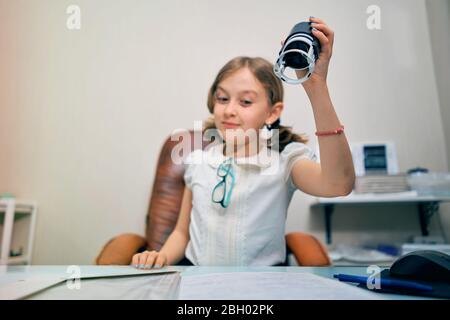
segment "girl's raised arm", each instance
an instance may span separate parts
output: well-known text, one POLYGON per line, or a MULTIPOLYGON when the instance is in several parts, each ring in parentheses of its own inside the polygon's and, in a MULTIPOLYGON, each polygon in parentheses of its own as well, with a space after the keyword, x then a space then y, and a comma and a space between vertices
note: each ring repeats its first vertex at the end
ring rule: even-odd
POLYGON ((321 51, 314 71, 310 78, 302 84, 311 102, 313 110, 319 143, 321 163, 319 164, 309 160, 299 160, 294 164, 291 174, 294 184, 300 189, 312 195, 327 197, 340 196, 349 194, 353 188, 355 176, 351 152, 346 138, 344 133, 333 134, 329 135, 320 135, 321 132, 327 132, 338 130, 342 126, 336 113, 330 97, 326 81, 329 63, 332 53, 334 38, 334 32, 327 26, 323 20, 316 18, 310 18, 312 24, 314 36, 320 41, 321 47, 321 51))

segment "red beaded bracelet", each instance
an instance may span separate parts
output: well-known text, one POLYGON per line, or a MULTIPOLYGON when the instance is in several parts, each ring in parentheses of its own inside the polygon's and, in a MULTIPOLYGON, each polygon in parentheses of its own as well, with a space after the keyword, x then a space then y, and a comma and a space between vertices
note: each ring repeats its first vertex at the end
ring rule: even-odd
POLYGON ((340 127, 334 130, 330 131, 318 131, 314 134, 316 134, 316 136, 322 136, 333 135, 340 134, 344 132, 344 127, 342 124, 340 127))

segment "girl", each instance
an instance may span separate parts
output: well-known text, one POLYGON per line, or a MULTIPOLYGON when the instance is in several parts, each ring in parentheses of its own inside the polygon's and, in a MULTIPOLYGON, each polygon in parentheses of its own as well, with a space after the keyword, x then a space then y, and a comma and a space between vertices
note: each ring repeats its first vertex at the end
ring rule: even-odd
POLYGON ((285 237, 285 221, 288 207, 294 191, 298 189, 313 196, 330 197, 347 195, 351 192, 355 179, 351 153, 341 124, 332 105, 327 86, 327 74, 333 46, 334 32, 320 19, 310 17, 314 32, 321 45, 321 52, 314 72, 308 80, 302 83, 312 105, 321 155, 321 164, 316 163, 311 149, 305 145, 305 137, 292 133, 290 129, 279 124, 283 106, 283 89, 281 81, 274 75, 272 64, 261 58, 238 57, 230 61, 221 69, 209 91, 208 108, 213 116, 206 124, 205 129, 216 128, 224 142, 207 149, 193 151, 186 159, 185 181, 186 185, 179 216, 176 226, 160 251, 146 251, 133 256, 132 263, 137 268, 158 268, 179 263, 199 265, 280 265, 286 258, 285 237), (255 130, 257 141, 263 140, 260 128, 278 129, 279 145, 265 160, 261 160, 269 149, 260 143, 256 149, 251 147, 253 140, 246 137, 243 141, 235 143, 239 131, 255 130))

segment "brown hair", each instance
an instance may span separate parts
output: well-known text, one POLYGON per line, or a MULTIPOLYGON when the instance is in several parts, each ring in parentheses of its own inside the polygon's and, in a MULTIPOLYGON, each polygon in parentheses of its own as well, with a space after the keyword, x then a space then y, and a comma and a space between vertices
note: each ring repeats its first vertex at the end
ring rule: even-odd
MULTIPOLYGON (((248 68, 252 73, 256 77, 266 90, 267 95, 269 99, 270 106, 283 101, 283 86, 281 80, 273 73, 273 65, 268 61, 259 57, 248 57, 240 56, 231 60, 226 64, 222 68, 217 75, 208 93, 207 106, 211 114, 209 118, 204 123, 203 131, 216 128, 213 115, 215 100, 215 94, 219 83, 231 74, 242 68, 248 68)), ((302 134, 297 134, 292 132, 292 127, 284 126, 280 125, 279 118, 271 127, 279 130, 279 149, 280 153, 284 149, 286 145, 292 142, 296 142, 307 143, 308 139, 306 135, 302 134)))

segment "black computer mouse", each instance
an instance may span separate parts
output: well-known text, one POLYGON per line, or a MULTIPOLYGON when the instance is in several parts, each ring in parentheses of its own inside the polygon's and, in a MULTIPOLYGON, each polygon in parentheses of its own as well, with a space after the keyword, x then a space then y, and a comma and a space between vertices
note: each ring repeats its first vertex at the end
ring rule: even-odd
POLYGON ((422 250, 409 253, 397 259, 390 268, 390 275, 394 277, 399 277, 407 279, 413 279, 427 281, 436 281, 450 283, 450 256, 437 251, 427 250, 422 250))

